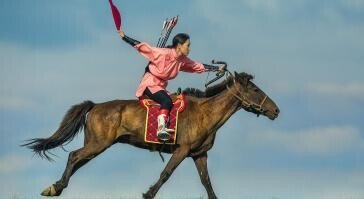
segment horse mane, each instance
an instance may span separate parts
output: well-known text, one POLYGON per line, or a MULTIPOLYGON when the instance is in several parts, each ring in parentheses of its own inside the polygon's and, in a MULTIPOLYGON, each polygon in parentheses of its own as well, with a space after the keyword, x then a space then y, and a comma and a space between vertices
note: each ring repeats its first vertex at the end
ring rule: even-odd
MULTIPOLYGON (((206 88, 205 91, 201 91, 200 89, 194 88, 187 88, 183 90, 183 94, 199 98, 206 98, 214 96, 226 89, 226 85, 230 86, 233 82, 233 76, 229 76, 228 78, 221 82, 215 85, 206 88)), ((237 78, 241 78, 245 79, 249 81, 255 78, 250 74, 243 72, 241 73, 235 73, 235 75, 237 78)))
POLYGON ((233 81, 233 77, 229 77, 228 79, 221 82, 215 85, 206 88, 205 91, 201 91, 200 89, 194 88, 187 88, 183 90, 183 94, 199 98, 206 98, 214 96, 219 93, 226 89, 226 84, 230 85, 233 81))
POLYGON ((183 90, 183 94, 190 96, 193 96, 198 98, 202 98, 206 97, 206 93, 205 92, 200 90, 201 89, 193 88, 187 87, 189 88, 187 88, 183 90))

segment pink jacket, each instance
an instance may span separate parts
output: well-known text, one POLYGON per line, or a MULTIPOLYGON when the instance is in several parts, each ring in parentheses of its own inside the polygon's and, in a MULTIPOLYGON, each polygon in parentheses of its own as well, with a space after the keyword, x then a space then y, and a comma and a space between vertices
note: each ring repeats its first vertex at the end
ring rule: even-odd
POLYGON ((143 95, 144 90, 148 87, 151 92, 154 93, 161 90, 165 90, 167 86, 167 81, 176 77, 179 71, 189 72, 194 73, 201 73, 205 71, 203 64, 193 61, 185 56, 177 56, 176 50, 172 48, 159 48, 153 47, 148 44, 144 42, 142 42, 134 46, 142 56, 143 56, 150 62, 149 67, 150 72, 145 73, 138 87, 136 92, 136 96, 139 97, 143 95))

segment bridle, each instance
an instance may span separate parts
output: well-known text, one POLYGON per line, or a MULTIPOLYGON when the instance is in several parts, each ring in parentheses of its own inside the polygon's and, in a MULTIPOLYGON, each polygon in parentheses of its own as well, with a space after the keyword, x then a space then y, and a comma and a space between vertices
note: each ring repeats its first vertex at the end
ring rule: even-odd
POLYGON ((205 84, 205 88, 206 87, 210 84, 225 76, 226 80, 226 87, 229 92, 240 101, 243 108, 250 112, 256 113, 258 117, 261 114, 263 114, 267 111, 262 108, 268 97, 266 94, 262 101, 258 104, 254 102, 250 102, 246 97, 240 90, 241 89, 237 88, 237 84, 234 76, 227 68, 227 63, 222 61, 218 61, 212 60, 212 64, 218 64, 223 66, 223 70, 216 73, 216 77, 205 84), (233 89, 228 86, 228 78, 232 76, 233 81, 233 84, 236 91, 234 93, 233 89))
POLYGON ((254 102, 250 102, 242 92, 241 93, 239 88, 237 88, 236 81, 234 77, 231 73, 230 71, 226 70, 227 74, 225 75, 226 77, 226 83, 227 81, 229 76, 231 76, 233 80, 233 85, 236 91, 234 93, 233 89, 228 86, 228 82, 226 85, 227 90, 235 97, 240 101, 243 107, 249 111, 257 114, 257 116, 258 116, 266 111, 262 108, 268 97, 266 94, 262 101, 258 104, 254 102))

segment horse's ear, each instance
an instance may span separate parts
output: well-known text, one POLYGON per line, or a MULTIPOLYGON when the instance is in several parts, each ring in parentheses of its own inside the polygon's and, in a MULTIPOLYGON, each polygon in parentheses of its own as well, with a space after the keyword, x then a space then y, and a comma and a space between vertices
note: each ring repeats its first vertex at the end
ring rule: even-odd
POLYGON ((236 78, 239 74, 235 71, 234 72, 236 78))

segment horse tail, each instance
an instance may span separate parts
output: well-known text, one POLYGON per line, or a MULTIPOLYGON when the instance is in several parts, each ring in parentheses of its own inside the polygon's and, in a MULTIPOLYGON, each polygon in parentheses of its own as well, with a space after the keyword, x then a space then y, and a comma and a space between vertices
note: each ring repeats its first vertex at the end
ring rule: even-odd
MULTIPOLYGON (((48 138, 38 138, 27 140, 29 142, 20 146, 25 146, 31 149, 42 158, 46 158, 50 161, 52 160, 47 153, 47 151, 56 147, 65 145, 72 141, 79 131, 85 127, 86 121, 86 116, 89 111, 93 108, 95 104, 91 101, 84 101, 84 102, 73 106, 68 110, 63 119, 58 129, 53 135, 48 138)), ((49 152, 48 152, 48 153, 53 154, 49 152)))

